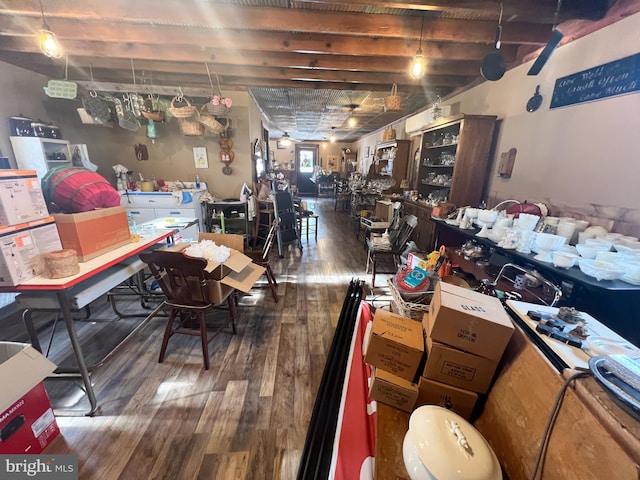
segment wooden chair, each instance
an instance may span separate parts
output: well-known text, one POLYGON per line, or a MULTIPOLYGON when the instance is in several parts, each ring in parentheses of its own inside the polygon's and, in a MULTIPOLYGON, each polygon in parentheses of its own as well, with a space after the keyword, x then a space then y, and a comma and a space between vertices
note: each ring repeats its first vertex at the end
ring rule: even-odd
POLYGON ((259 200, 258 197, 259 188, 260 188, 259 184, 254 184, 254 188, 256 203, 256 212, 253 243, 253 247, 254 249, 260 239, 265 239, 272 226, 275 216, 275 208, 272 200, 259 200))
POLYGON ((417 225, 418 221, 417 217, 413 215, 405 215, 398 221, 398 226, 394 228, 394 224, 389 230, 389 245, 380 245, 375 241, 376 237, 371 237, 367 239, 368 258, 367 257, 366 273, 368 273, 370 265, 372 266, 372 287, 375 287, 375 277, 377 273, 396 273, 400 263, 400 256, 404 249, 413 231, 417 225), (392 259, 395 270, 382 272, 378 270, 378 262, 387 260, 385 259, 392 259))
POLYGON ((265 268, 265 273, 275 304, 279 301, 276 289, 277 283, 275 276, 270 265, 270 252, 275 240, 277 231, 281 220, 277 217, 273 222, 269 231, 262 250, 256 251, 245 251, 244 254, 251 258, 254 263, 265 268))
POLYGON ((210 364, 208 345, 230 322, 234 335, 236 331, 236 313, 233 289, 222 301, 226 300, 229 318, 212 336, 208 336, 205 318, 206 313, 220 305, 214 305, 209 299, 204 268, 208 264, 205 259, 188 257, 179 252, 155 250, 151 252, 140 253, 140 257, 148 266, 152 274, 166 297, 164 304, 171 308, 169 315, 162 342, 159 358, 159 363, 163 363, 169 339, 175 334, 181 334, 195 336, 200 336, 205 369, 209 370, 210 364))

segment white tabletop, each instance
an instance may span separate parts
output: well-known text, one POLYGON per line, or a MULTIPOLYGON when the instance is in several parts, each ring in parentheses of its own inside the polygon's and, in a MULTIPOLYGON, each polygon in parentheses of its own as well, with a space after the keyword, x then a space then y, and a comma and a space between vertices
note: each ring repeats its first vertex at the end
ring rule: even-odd
MULTIPOLYGON (((507 304, 530 329, 535 334, 555 353, 571 368, 588 368, 588 362, 591 357, 601 355, 603 352, 591 352, 586 341, 583 341, 583 349, 574 347, 536 331, 536 327, 539 322, 532 320, 527 314, 528 311, 535 311, 553 314, 558 314, 559 308, 546 306, 518 301, 508 300, 507 304)), ((589 335, 586 339, 593 338, 603 338, 626 345, 630 348, 634 348, 629 342, 593 317, 585 312, 581 312, 581 316, 585 322, 586 329, 589 335)), ((573 327, 569 325, 565 328, 571 329, 573 327)))
POLYGON ((79 263, 80 269, 80 273, 70 276, 57 279, 48 278, 43 275, 39 275, 16 286, 9 286, 0 288, 0 292, 16 292, 40 290, 63 290, 77 284, 82 281, 87 279, 94 275, 135 255, 142 251, 155 245, 174 234, 174 229, 160 229, 155 233, 147 237, 142 236, 139 242, 132 242, 112 250, 104 254, 84 262, 79 263))

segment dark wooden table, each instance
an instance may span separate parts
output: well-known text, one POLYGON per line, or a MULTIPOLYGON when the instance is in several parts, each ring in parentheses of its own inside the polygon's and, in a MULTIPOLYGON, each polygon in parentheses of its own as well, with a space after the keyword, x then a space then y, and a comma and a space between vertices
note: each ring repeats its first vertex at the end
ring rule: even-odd
POLYGON ((577 266, 567 269, 554 267, 551 263, 542 262, 534 258, 535 254, 526 254, 500 247, 494 242, 488 239, 474 236, 480 229, 464 230, 444 222, 432 219, 435 225, 436 239, 436 246, 444 245, 453 251, 470 239, 488 248, 505 263, 513 263, 539 272, 562 289, 563 295, 559 305, 573 306, 590 314, 615 331, 636 345, 640 346, 640 330, 637 326, 637 306, 640 302, 640 287, 620 280, 605 280, 599 281, 592 277, 585 275, 577 266))

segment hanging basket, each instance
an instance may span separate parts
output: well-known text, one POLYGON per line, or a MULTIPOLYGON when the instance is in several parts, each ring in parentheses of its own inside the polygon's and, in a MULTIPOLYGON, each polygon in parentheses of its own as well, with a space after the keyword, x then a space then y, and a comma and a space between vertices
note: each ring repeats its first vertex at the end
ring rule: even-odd
POLYGON ((401 110, 402 104, 402 97, 397 94, 397 85, 394 83, 391 90, 391 95, 385 97, 384 101, 385 109, 388 111, 396 111, 401 110))
POLYGON ((225 117, 229 111, 228 107, 222 103, 215 105, 211 101, 206 104, 207 113, 212 116, 219 117, 225 117))
POLYGON ((392 127, 388 127, 383 131, 382 140, 384 142, 395 140, 396 136, 396 131, 392 127))
POLYGON ((228 118, 222 119, 225 123, 224 124, 219 121, 215 117, 211 115, 207 115, 204 111, 208 104, 202 107, 200 113, 198 117, 200 123, 209 130, 214 133, 220 135, 225 132, 229 125, 228 118))
POLYGON ((205 129, 198 119, 194 117, 190 117, 188 118, 177 118, 180 130, 183 136, 203 136, 205 129))
POLYGON ((182 101, 186 102, 186 106, 176 107, 175 104, 179 99, 176 95, 171 101, 171 105, 169 109, 172 116, 178 119, 185 119, 194 116, 197 112, 197 108, 191 105, 190 101, 187 98, 183 97, 182 101))

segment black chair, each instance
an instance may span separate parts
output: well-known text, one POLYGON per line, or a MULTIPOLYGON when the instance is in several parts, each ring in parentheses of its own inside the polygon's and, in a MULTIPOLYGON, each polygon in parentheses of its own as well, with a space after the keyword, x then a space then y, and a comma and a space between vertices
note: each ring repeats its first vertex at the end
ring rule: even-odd
POLYGON ((155 251, 140 254, 140 258, 147 264, 152 274, 166 297, 164 304, 171 308, 169 315, 162 342, 159 358, 161 364, 164 359, 169 339, 175 334, 182 334, 194 336, 200 336, 205 369, 209 370, 210 364, 208 345, 230 322, 234 335, 236 332, 236 318, 235 291, 231 290, 221 302, 226 300, 229 317, 225 323, 217 329, 214 335, 209 337, 205 320, 206 313, 215 308, 219 308, 221 304, 213 304, 209 299, 204 268, 208 265, 206 259, 188 257, 179 252, 155 250, 155 251))
POLYGON ((277 217, 280 221, 279 227, 276 232, 279 257, 284 258, 284 246, 290 243, 296 242, 299 249, 302 250, 302 245, 300 238, 298 214, 298 210, 295 204, 292 196, 289 191, 278 191, 274 196, 274 204, 277 217))
POLYGON ((418 220, 416 216, 412 215, 406 215, 398 221, 396 227, 393 223, 389 230, 389 242, 383 243, 378 240, 382 237, 376 236, 370 236, 367 240, 368 257, 367 258, 366 273, 368 273, 371 264, 372 270, 372 287, 375 287, 375 277, 377 273, 396 273, 400 264, 400 257, 413 231, 417 225, 418 220), (392 260, 394 267, 394 271, 378 271, 378 263, 386 260, 392 260))
POLYGON ((273 222, 269 231, 262 250, 249 250, 244 252, 247 256, 251 258, 254 263, 265 268, 265 274, 275 303, 278 303, 278 297, 276 289, 277 283, 276 279, 270 264, 270 254, 276 235, 276 231, 278 230, 280 221, 277 217, 273 222))

